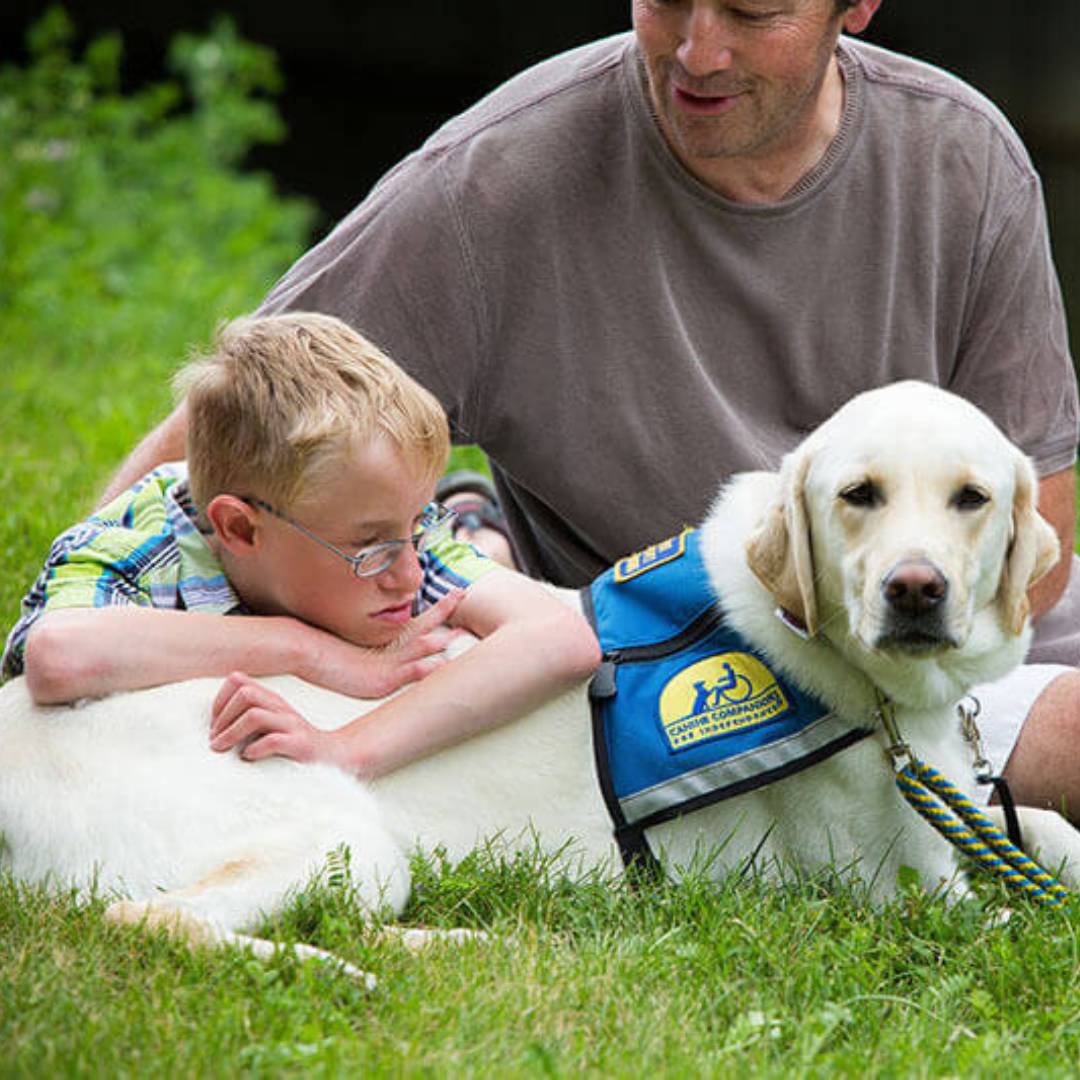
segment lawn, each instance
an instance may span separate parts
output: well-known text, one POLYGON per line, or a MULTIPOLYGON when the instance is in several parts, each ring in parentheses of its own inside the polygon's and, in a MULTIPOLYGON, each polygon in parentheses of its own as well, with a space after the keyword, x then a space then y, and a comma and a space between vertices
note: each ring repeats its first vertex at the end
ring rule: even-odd
MULTIPOLYGON (((1075 1076, 1080 1054, 1078 919, 1011 900, 1012 918, 996 919, 1007 904, 995 885, 982 886, 978 901, 953 909, 911 893, 883 912, 868 912, 851 888, 824 880, 771 890, 750 879, 718 890, 697 879, 633 891, 619 881, 566 882, 547 873, 542 860, 508 856, 495 848, 450 866, 435 853, 416 860, 417 886, 407 921, 485 929, 488 944, 438 948, 420 960, 372 939, 348 897, 328 885, 310 887, 265 934, 330 947, 379 977, 374 992, 315 966, 185 950, 162 937, 111 927, 101 918, 104 904, 28 889, 0 874, 0 1076, 147 1075, 691 1075, 1075 1076)), ((123 99, 116 88, 117 46, 107 39, 72 57, 61 19, 40 23, 30 66, 0 74, 0 628, 6 631, 53 535, 92 507, 108 476, 136 440, 172 407, 167 378, 191 348, 205 348, 219 319, 248 311, 306 242, 310 208, 278 198, 267 180, 236 171, 245 145, 280 134, 265 92, 274 86, 273 60, 221 24, 210 39, 177 42, 177 86, 123 99)))
POLYGON ((537 1075, 694 1076, 699 1075, 1074 1076, 1080 1048, 1076 921, 1020 907, 1006 926, 989 929, 979 904, 956 910, 913 896, 883 913, 868 914, 842 889, 805 885, 777 892, 748 883, 718 891, 698 881, 638 893, 597 881, 573 886, 547 879, 536 860, 508 861, 482 854, 457 867, 425 866, 409 918, 430 924, 484 927, 490 943, 438 948, 419 960, 366 937, 357 912, 330 890, 301 897, 273 933, 318 941, 377 973, 380 985, 373 992, 310 965, 257 962, 242 954, 190 954, 163 938, 113 929, 101 920, 99 904, 80 907, 0 882, 0 1069, 3 1075, 230 1075, 537 1075))

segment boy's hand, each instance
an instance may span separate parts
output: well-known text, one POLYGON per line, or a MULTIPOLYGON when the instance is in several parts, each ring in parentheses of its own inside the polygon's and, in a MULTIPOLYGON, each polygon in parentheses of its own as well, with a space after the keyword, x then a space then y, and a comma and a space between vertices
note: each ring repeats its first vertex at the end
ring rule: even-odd
POLYGON ((243 673, 237 672, 227 676, 213 702, 210 732, 210 748, 223 753, 244 742, 238 756, 247 761, 254 761, 273 756, 280 756, 303 762, 332 760, 334 744, 329 737, 330 733, 313 727, 280 696, 243 673))
POLYGON ((412 620, 395 643, 383 648, 367 648, 355 645, 324 631, 320 631, 319 646, 312 656, 310 667, 301 673, 306 680, 351 697, 370 699, 384 697, 407 684, 421 679, 446 662, 442 654, 451 640, 462 632, 445 625, 457 609, 464 595, 464 590, 454 590, 436 604, 412 620))

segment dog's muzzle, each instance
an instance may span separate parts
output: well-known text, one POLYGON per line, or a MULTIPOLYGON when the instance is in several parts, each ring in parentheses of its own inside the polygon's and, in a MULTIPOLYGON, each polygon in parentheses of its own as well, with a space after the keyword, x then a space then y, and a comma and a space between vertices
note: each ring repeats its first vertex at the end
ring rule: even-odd
POLYGON ((875 647, 918 653, 953 647, 959 644, 946 625, 946 605, 949 595, 949 581, 936 566, 926 560, 906 560, 896 564, 885 576, 880 586, 884 607, 883 627, 875 647))

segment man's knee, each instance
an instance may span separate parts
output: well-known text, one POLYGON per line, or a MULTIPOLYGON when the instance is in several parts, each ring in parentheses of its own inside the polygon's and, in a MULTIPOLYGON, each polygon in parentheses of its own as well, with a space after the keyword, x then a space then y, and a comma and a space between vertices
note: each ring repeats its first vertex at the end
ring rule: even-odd
POLYGON ((1080 670, 1074 670, 1059 676, 1050 682, 1033 704, 1004 770, 1015 800, 1021 804, 1058 810, 1075 823, 1080 823, 1080 670))

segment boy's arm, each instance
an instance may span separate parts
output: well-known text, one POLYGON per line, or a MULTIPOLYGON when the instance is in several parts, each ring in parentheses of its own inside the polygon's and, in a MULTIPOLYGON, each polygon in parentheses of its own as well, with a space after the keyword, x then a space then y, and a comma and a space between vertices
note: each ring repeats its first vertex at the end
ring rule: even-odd
POLYGON ((442 625, 455 611, 463 594, 455 592, 411 622, 409 633, 392 648, 377 650, 360 647, 291 617, 233 616, 132 606, 65 608, 44 612, 27 633, 23 662, 29 691, 37 704, 56 704, 122 690, 130 690, 201 676, 223 676, 240 667, 254 674, 292 674, 352 697, 382 697, 406 683, 422 678, 444 662, 440 654, 452 632, 442 625))
POLYGON ((498 570, 471 585, 452 623, 481 637, 480 643, 390 701, 333 733, 312 728, 282 700, 266 688, 236 673, 225 682, 212 711, 211 746, 224 751, 248 739, 243 755, 248 761, 277 754, 300 760, 329 760, 366 777, 378 776, 429 753, 517 717, 591 675, 600 660, 599 645, 584 618, 537 583, 509 570, 498 570))

